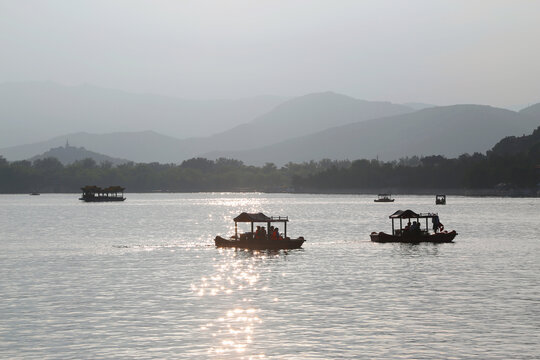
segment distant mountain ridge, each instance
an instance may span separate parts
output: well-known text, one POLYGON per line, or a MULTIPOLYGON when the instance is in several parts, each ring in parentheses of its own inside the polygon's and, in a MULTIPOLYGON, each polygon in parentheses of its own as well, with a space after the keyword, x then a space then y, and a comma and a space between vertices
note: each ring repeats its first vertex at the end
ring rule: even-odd
POLYGON ((138 94, 88 85, 76 86, 65 86, 50 82, 28 82, 24 83, 0 83, 0 120, 2 124, 0 135, 0 148, 35 142, 62 134, 85 132, 107 133, 116 132, 137 132, 149 130, 165 133, 178 138, 187 138, 197 136, 208 136, 249 121, 258 116, 267 112, 288 99, 284 97, 272 96, 259 96, 251 98, 232 100, 189 100, 153 94, 138 94))
POLYGON ((410 113, 415 111, 408 107, 387 102, 374 102, 356 99, 348 96, 331 92, 323 92, 304 95, 287 101, 279 105, 271 111, 256 118, 251 122, 239 125, 229 130, 214 135, 206 139, 190 139, 195 153, 206 152, 210 149, 217 150, 236 150, 256 148, 320 131, 335 126, 400 114, 410 113))
POLYGON ((501 156, 514 155, 518 154, 523 153, 530 155, 538 161, 540 161, 540 126, 534 130, 532 134, 528 135, 524 135, 519 137, 514 136, 510 136, 503 139, 495 145, 491 151, 492 154, 501 155, 501 156))
POLYGON ((271 162, 281 165, 291 161, 296 162, 325 159, 343 159, 378 158, 382 160, 391 160, 414 155, 440 155, 452 157, 465 153, 484 152, 491 149, 501 138, 529 133, 540 124, 540 103, 518 112, 482 105, 457 105, 433 107, 415 111, 405 106, 382 102, 369 102, 330 92, 310 94, 289 100, 248 122, 212 136, 184 139, 163 135, 154 131, 124 132, 97 134, 78 132, 37 143, 0 149, 0 154, 10 161, 28 158, 69 141, 92 151, 118 158, 130 159, 137 162, 179 163, 184 160, 199 156, 211 158, 224 157, 238 159, 250 164, 258 165, 271 162))
POLYGON ((83 147, 70 146, 67 141, 65 146, 53 148, 40 155, 34 156, 28 160, 32 161, 49 158, 55 158, 60 161, 64 165, 69 165, 75 162, 89 158, 93 159, 97 164, 108 163, 115 166, 127 163, 130 160, 121 159, 112 157, 87 150, 83 147))
POLYGON ((488 106, 474 105, 455 105, 452 106, 429 108, 412 113, 359 122, 329 129, 313 134, 248 151, 224 152, 212 152, 204 155, 210 158, 227 157, 238 159, 250 164, 258 165, 271 162, 281 165, 290 161, 296 162, 325 159, 356 159, 365 158, 369 159, 392 160, 415 155, 442 155, 453 158, 464 153, 485 152, 503 137, 528 133, 540 124, 540 120, 520 113, 488 106))
POLYGON ((369 102, 330 92, 310 94, 289 100, 251 121, 209 137, 182 139, 161 135, 153 131, 135 132, 118 132, 98 135, 85 132, 79 132, 54 138, 48 141, 0 149, 0 154, 10 160, 21 160, 60 145, 68 138, 70 142, 78 144, 90 150, 116 157, 132 159, 139 162, 172 162, 177 163, 197 155, 217 150, 225 151, 249 149, 312 133, 332 126, 397 114, 412 112, 410 108, 385 102, 369 102))

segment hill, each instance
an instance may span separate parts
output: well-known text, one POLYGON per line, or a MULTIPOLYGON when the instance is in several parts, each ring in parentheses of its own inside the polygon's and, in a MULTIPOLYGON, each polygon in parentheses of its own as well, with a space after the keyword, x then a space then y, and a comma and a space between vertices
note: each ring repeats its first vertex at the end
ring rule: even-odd
POLYGON ((81 146, 92 151, 106 154, 115 158, 128 159, 138 162, 161 162, 165 163, 176 162, 180 153, 189 153, 185 149, 182 140, 160 134, 150 131, 142 132, 127 132, 103 134, 79 133, 70 134, 56 137, 49 140, 31 144, 0 149, 0 155, 11 161, 28 159, 49 149, 61 146, 67 141, 81 146))
POLYGON ((267 162, 273 162, 279 165, 289 162, 299 162, 326 158, 335 159, 347 159, 378 158, 382 160, 393 160, 408 156, 433 154, 454 157, 464 153, 485 152, 503 137, 528 133, 539 125, 540 121, 527 115, 488 106, 472 105, 456 105, 450 106, 430 108, 407 114, 365 121, 325 130, 318 133, 247 151, 208 153, 208 158, 227 157, 238 159, 250 164, 263 164, 267 162))
POLYGON ((309 94, 285 102, 269 112, 251 121, 215 135, 209 138, 204 147, 197 149, 201 153, 204 149, 223 150, 235 150, 255 148, 272 144, 285 140, 314 133, 328 128, 360 121, 413 112, 414 110, 408 107, 387 102, 375 102, 360 100, 344 95, 331 92, 309 94))
POLYGON ((87 85, 69 87, 50 82, 28 82, 26 83, 8 83, 0 84, 0 119, 2 123, 2 132, 0 132, 0 147, 7 147, 36 142, 62 134, 85 132, 109 133, 114 132, 137 132, 149 130, 165 133, 178 138, 186 138, 198 136, 208 136, 252 120, 256 117, 267 112, 287 99, 283 97, 265 96, 234 100, 188 100, 165 96, 148 94, 137 94, 87 85))
POLYGON ((530 135, 524 135, 519 137, 513 136, 506 137, 497 143, 490 152, 490 153, 502 156, 522 154, 530 155, 538 161, 540 161, 540 126, 530 135))
POLYGON ((540 121, 540 103, 538 103, 533 105, 532 105, 525 108, 519 111, 519 113, 530 117, 535 118, 540 121))
POLYGON ((58 159, 63 165, 68 165, 78 161, 90 158, 94 160, 98 164, 105 163, 109 163, 112 165, 121 165, 129 162, 129 160, 114 158, 109 156, 86 150, 84 147, 77 147, 71 146, 66 142, 65 146, 53 148, 40 155, 35 156, 29 159, 31 161, 40 160, 38 159, 54 158, 58 159))
POLYGON ((106 134, 95 134, 80 132, 53 138, 47 141, 0 149, 0 153, 10 161, 26 159, 50 148, 62 145, 67 139, 90 150, 116 157, 131 159, 138 162, 172 162, 177 163, 197 155, 218 150, 242 150, 272 144, 291 138, 305 135, 340 124, 344 124, 378 117, 410 112, 411 108, 384 102, 372 102, 359 100, 343 95, 328 92, 308 95, 287 101, 252 121, 212 136, 184 139, 161 135, 153 131, 129 132, 118 132, 106 134))

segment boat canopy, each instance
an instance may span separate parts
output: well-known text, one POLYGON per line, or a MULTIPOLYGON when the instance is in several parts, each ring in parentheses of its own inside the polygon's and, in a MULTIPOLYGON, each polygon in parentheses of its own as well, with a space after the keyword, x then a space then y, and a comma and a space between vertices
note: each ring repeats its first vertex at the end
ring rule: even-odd
POLYGON ((244 212, 239 215, 233 219, 236 222, 270 222, 271 218, 262 213, 248 213, 244 212))
POLYGON ((432 213, 418 213, 418 214, 413 211, 409 209, 405 210, 399 210, 389 216, 389 218, 394 219, 398 218, 402 219, 419 218, 431 218, 437 216, 438 216, 438 214, 432 213))
POLYGON ((87 185, 83 187, 82 186, 81 190, 86 193, 113 193, 124 192, 125 188, 124 188, 120 186, 110 186, 106 188, 101 188, 97 186, 93 185, 87 185))
MULTIPOLYGON (((262 213, 248 213, 244 212, 239 215, 233 219, 235 224, 235 238, 238 238, 238 232, 237 225, 238 222, 251 223, 251 233, 254 233, 254 223, 267 223, 268 228, 270 228, 270 223, 275 222, 279 222, 283 223, 284 227, 284 236, 286 239, 288 217, 269 217, 262 213)), ((267 234, 268 238, 271 234, 267 234)))
POLYGON ((269 217, 262 213, 248 213, 244 212, 239 215, 232 220, 235 222, 268 222, 266 223, 275 222, 289 222, 288 217, 269 217))

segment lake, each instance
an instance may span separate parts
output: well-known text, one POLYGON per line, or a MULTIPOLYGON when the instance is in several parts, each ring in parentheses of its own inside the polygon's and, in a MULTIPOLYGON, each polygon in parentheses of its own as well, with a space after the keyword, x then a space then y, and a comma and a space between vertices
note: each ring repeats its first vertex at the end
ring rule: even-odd
MULTIPOLYGON (((374 195, 307 195, 246 193, 128 194, 124 203, 82 203, 76 194, 0 195, 0 357, 34 359, 98 358, 257 359, 338 359, 371 358, 458 359, 476 357, 486 359, 539 358, 540 349, 540 198, 492 198, 448 197, 446 206, 436 206, 434 196, 395 196, 396 203, 373 203, 374 195), (253 252, 214 248, 213 237, 234 234, 233 218, 243 211, 289 217, 288 235, 306 237, 303 249, 277 252, 253 252), (459 232, 453 244, 382 244, 370 242, 371 231, 391 231, 389 215, 400 208, 420 212, 438 212, 446 229, 459 232)), ((239 229, 247 230, 249 225, 239 223, 239 229)))

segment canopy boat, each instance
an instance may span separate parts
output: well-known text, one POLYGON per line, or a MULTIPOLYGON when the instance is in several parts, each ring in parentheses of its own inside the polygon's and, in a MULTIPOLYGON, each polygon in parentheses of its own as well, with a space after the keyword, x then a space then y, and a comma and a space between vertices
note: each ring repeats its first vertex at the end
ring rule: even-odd
POLYGON ((439 222, 439 217, 437 213, 416 213, 411 210, 399 210, 388 217, 392 220, 392 235, 381 232, 372 232, 370 236, 372 241, 377 242, 392 242, 415 243, 424 242, 441 243, 452 242, 457 234, 455 230, 449 232, 444 230, 443 224, 439 222), (429 232, 428 220, 431 219, 433 232, 429 232), (399 229, 396 229, 394 221, 399 218, 399 229), (425 219, 425 229, 422 228, 420 219, 425 219), (408 224, 403 228, 403 220, 408 219, 408 224), (411 219, 416 219, 411 226, 411 219))
POLYGON ((378 194, 378 199, 375 199, 374 202, 395 202, 393 201, 396 200, 391 198, 391 194, 378 194))
POLYGON ((104 189, 93 185, 91 186, 88 185, 80 189, 82 190, 82 196, 78 199, 87 202, 100 202, 123 201, 126 199, 123 195, 125 188, 118 186, 111 186, 104 189))
POLYGON ((436 205, 445 205, 446 203, 446 195, 442 194, 437 194, 436 197, 435 201, 436 205))
POLYGON ((269 250, 292 249, 296 249, 301 247, 305 240, 303 237, 292 239, 287 236, 287 227, 288 217, 269 217, 261 213, 248 213, 244 212, 233 219, 235 224, 235 234, 228 239, 218 236, 214 239, 216 247, 231 247, 255 250, 269 250), (250 223, 252 231, 238 234, 238 223, 250 223), (284 229, 283 236, 277 230, 272 233, 270 231, 266 232, 266 229, 271 229, 273 223, 283 223, 284 229), (254 223, 266 223, 267 228, 257 226, 257 232, 254 228, 254 223))

